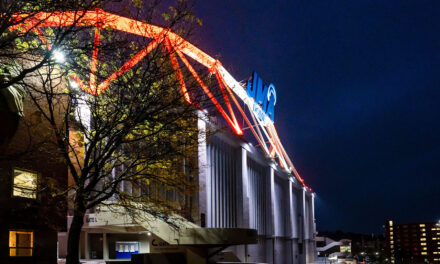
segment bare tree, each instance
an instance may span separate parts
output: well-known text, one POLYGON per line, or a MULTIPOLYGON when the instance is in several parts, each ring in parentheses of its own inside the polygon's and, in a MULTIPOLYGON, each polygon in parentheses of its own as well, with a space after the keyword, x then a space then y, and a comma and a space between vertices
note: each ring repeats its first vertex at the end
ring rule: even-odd
MULTIPOLYGON (((128 58, 133 58, 149 45, 152 40, 115 31, 110 28, 82 26, 83 30, 77 31, 74 25, 67 34, 65 29, 49 29, 42 33, 44 40, 30 36, 27 45, 2 48, 0 59, 4 65, 18 65, 19 70, 12 74, 10 78, 2 83, 2 88, 14 84, 20 84, 48 124, 55 140, 51 141, 68 168, 71 182, 68 189, 57 189, 55 196, 69 193, 70 213, 73 217, 69 230, 67 264, 79 264, 79 246, 80 234, 86 212, 99 206, 120 207, 133 215, 140 209, 179 227, 172 216, 176 214, 191 218, 191 197, 196 191, 194 177, 197 173, 197 147, 199 139, 197 128, 198 107, 187 102, 188 96, 194 101, 203 102, 204 98, 194 89, 195 83, 186 82, 186 91, 182 93, 181 82, 182 76, 176 75, 176 69, 170 59, 171 48, 181 43, 170 43, 165 29, 156 40, 156 46, 134 66, 128 69, 124 64, 128 58), (61 61, 52 58, 54 50, 63 52, 65 60, 61 61), (121 184, 133 186, 130 191, 121 188, 121 184), (77 83, 90 77, 89 85, 77 83), (118 77, 108 81, 108 76, 113 73, 118 77), (98 90, 101 84, 106 82, 106 89, 98 90), (93 55, 99 49, 99 60, 93 55)), ((191 13, 191 7, 186 1, 179 1, 166 12, 158 12, 158 1, 142 5, 140 1, 135 1, 124 10, 139 20, 159 23, 184 37, 188 37, 197 21, 191 13)), ((24 37, 34 34, 30 27, 24 37)), ((180 73, 184 76, 191 73, 182 69, 180 73)), ((17 41, 18 34, 7 37, 17 41)), ((89 1, 89 6, 96 5, 95 1, 89 1)), ((11 16, 5 21, 16 21, 11 16)), ((78 12, 78 18, 85 13, 78 12)), ((36 11, 42 10, 37 4, 36 11)), ((104 15, 100 21, 108 19, 104 15)))

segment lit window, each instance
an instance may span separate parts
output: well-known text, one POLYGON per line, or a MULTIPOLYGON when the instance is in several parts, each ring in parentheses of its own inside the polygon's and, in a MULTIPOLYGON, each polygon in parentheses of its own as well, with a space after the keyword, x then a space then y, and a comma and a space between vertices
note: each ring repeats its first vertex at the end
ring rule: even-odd
POLYGON ((393 221, 390 220, 389 223, 390 227, 391 226, 393 225, 393 221))
POLYGON ((426 236, 426 233, 422 233, 422 236, 426 236))
POLYGON ((394 248, 394 245, 389 246, 392 248, 394 248))
POLYGON ((391 236, 393 236, 393 232, 391 230, 390 235, 391 236))
POLYGON ((421 243, 421 246, 426 246, 426 243, 421 243))
POLYGON ((35 199, 36 197, 37 185, 37 180, 38 176, 37 173, 35 173, 18 169, 14 169, 13 190, 13 196, 17 196, 22 197, 35 199))
POLYGON ((351 253, 351 246, 340 246, 340 252, 344 252, 345 253, 346 252, 351 253))
POLYGON ((418 226, 422 227, 425 227, 425 224, 421 224, 418 226))
POLYGON ((419 240, 423 241, 426 241, 426 238, 422 238, 419 240))
POLYGON ((32 256, 33 254, 33 232, 17 231, 10 231, 9 234, 9 256, 32 256))
POLYGON ((424 232, 427 230, 424 228, 422 228, 421 231, 424 232))
POLYGON ((424 247, 421 249, 426 251, 427 249, 427 247, 424 247))
POLYGON ((395 241, 390 241, 391 244, 395 243, 393 242, 395 241))
POLYGON ((427 252, 421 252, 421 255, 427 255, 427 252))

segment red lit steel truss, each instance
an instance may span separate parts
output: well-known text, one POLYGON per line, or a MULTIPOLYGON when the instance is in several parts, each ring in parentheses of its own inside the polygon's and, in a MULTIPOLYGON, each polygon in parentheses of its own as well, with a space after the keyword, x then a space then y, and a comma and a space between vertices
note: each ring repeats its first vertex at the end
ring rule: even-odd
MULTIPOLYGON (((43 12, 35 14, 24 24, 16 25, 9 29, 35 30, 45 44, 46 43, 41 28, 56 27, 82 26, 95 27, 94 44, 92 55, 89 81, 86 85, 80 78, 74 75, 71 76, 84 91, 93 95, 97 95, 108 88, 112 81, 120 77, 143 59, 146 55, 157 47, 160 43, 164 43, 181 89, 186 101, 193 103, 188 93, 177 57, 181 60, 186 67, 223 117, 237 135, 243 135, 243 131, 238 122, 232 107, 232 102, 261 148, 267 156, 278 162, 280 166, 288 172, 293 174, 298 181, 305 187, 304 183, 282 145, 273 123, 267 115, 263 120, 253 114, 253 108, 260 107, 254 103, 254 99, 248 96, 244 87, 232 77, 230 73, 223 67, 221 63, 199 49, 176 34, 167 29, 110 13, 104 11, 100 9, 89 11, 74 11, 47 13, 43 12), (103 28, 107 28, 152 39, 148 45, 128 60, 115 72, 98 84, 96 75, 98 58, 100 32, 103 28), (199 76, 197 72, 187 59, 187 56, 208 69, 215 76, 221 91, 227 111, 225 110, 199 76), (240 99, 248 109, 248 116, 237 99, 240 99)), ((27 14, 17 14, 16 19, 23 18, 27 14)))

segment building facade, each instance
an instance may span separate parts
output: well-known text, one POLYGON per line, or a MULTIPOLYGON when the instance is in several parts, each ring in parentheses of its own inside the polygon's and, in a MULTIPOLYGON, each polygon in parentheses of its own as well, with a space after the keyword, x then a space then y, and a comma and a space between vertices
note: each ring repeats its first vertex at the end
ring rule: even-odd
MULTIPOLYGON (((145 210, 134 216, 129 216, 106 196, 107 208, 97 206, 87 212, 81 234, 80 245, 80 257, 86 260, 129 260, 134 253, 174 253, 185 259, 187 263, 202 263, 226 261, 268 263, 310 263, 316 260, 315 234, 314 195, 301 178, 282 145, 274 125, 274 107, 276 103, 276 90, 273 84, 263 82, 255 72, 246 87, 234 79, 218 61, 171 31, 139 21, 95 9, 81 12, 79 27, 111 28, 113 32, 126 33, 154 40, 145 48, 124 63, 122 69, 96 87, 92 82, 96 76, 91 66, 89 87, 75 75, 71 75, 66 89, 73 89, 75 93, 84 93, 85 97, 98 96, 110 86, 110 82, 134 66, 160 43, 165 44, 166 59, 169 55, 183 99, 201 109, 205 106, 192 101, 176 59, 176 54, 200 87, 207 102, 221 120, 214 125, 201 110, 197 122, 198 134, 204 139, 209 127, 221 130, 198 143, 197 161, 198 172, 195 180, 198 186, 197 194, 191 200, 191 217, 171 215, 179 221, 179 229, 145 210), (203 67, 211 73, 213 88, 219 92, 213 94, 190 63, 198 63, 197 69, 203 67), (245 131, 255 138, 251 139, 245 137, 245 131), (227 124, 229 129, 223 129, 222 124, 227 124), (259 145, 254 148, 251 142, 259 145), (246 121, 247 127, 241 127, 246 121)), ((39 201, 33 191, 39 187, 39 173, 47 174, 46 170, 55 172, 58 164, 45 164, 45 160, 32 156, 37 165, 27 168, 17 165, 17 170, 13 170, 9 178, 14 183, 13 188, 20 186, 23 198, 39 201), (20 183, 21 178, 26 178, 28 182, 20 183)), ((9 252, 26 252, 33 255, 37 236, 29 228, 16 226, 9 229, 9 252)), ((35 22, 35 28, 71 26, 71 17, 78 17, 76 10, 54 13, 49 23, 44 19, 35 22)), ((94 133, 91 120, 93 116, 85 105, 78 104, 76 109, 80 117, 86 119, 81 129, 94 133)), ((58 237, 58 257, 66 257, 67 232, 59 232, 58 237)), ((98 60, 99 38, 100 30, 95 30, 92 61, 98 60)), ((135 193, 135 188, 126 181, 117 186, 124 192, 135 193)), ((69 180, 64 167, 59 166, 63 180, 69 180)), ((65 223, 68 230, 73 217, 68 214, 65 223)), ((53 251, 53 241, 45 246, 53 251)), ((72 144, 74 150, 84 147, 72 144)), ((50 209, 47 203, 42 203, 45 209, 50 209)), ((140 205, 133 202, 130 206, 140 205)), ((97 180, 92 184, 102 183, 97 180)))
MULTIPOLYGON (((210 136, 208 140, 200 144, 198 156, 199 170, 198 177, 199 191, 194 202, 196 216, 193 222, 183 219, 181 231, 177 232, 162 222, 154 219, 144 222, 116 216, 106 212, 91 212, 87 215, 81 238, 81 258, 89 260, 102 260, 129 259, 131 254, 146 253, 183 252, 188 255, 194 255, 193 263, 206 263, 206 261, 237 260, 244 262, 269 263, 310 263, 316 260, 314 205, 314 194, 249 143, 231 133, 223 132, 210 136), (197 230, 197 234, 188 234, 187 230, 197 230)), ((65 256, 67 233, 59 233, 60 257, 65 256)), ((209 124, 200 118, 198 122, 199 132, 203 133, 209 124)))
POLYGON ((48 124, 40 115, 37 109, 33 107, 28 98, 23 103, 19 87, 11 87, 0 92, 0 161, 0 226, 0 263, 31 263, 52 264, 57 262, 57 232, 66 230, 66 196, 55 194, 56 190, 49 187, 51 185, 61 189, 67 187, 67 167, 56 158, 57 153, 53 146, 53 137, 47 133, 48 124))
POLYGON ((386 248, 389 259, 389 263, 440 263, 440 222, 427 222, 419 223, 397 224, 390 220, 386 222, 385 238, 386 240, 386 248))

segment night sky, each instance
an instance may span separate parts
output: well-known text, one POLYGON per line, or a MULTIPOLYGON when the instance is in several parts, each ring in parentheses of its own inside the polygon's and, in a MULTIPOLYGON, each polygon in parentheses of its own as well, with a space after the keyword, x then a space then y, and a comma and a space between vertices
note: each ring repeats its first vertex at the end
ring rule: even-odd
POLYGON ((275 123, 283 143, 300 173, 310 187, 317 193, 316 214, 318 230, 338 230, 367 233, 383 233, 382 226, 387 218, 398 222, 423 221, 438 221, 440 217, 440 1, 371 0, 361 1, 274 0, 270 1, 200 0, 196 7, 196 15, 203 20, 203 25, 191 41, 212 56, 219 55, 222 63, 238 81, 247 79, 255 69, 265 81, 275 83, 278 99, 275 109, 275 123))

